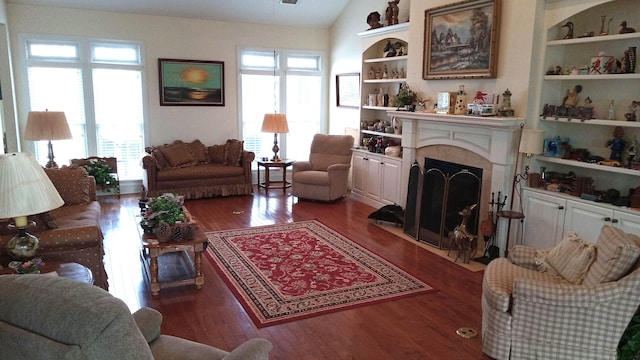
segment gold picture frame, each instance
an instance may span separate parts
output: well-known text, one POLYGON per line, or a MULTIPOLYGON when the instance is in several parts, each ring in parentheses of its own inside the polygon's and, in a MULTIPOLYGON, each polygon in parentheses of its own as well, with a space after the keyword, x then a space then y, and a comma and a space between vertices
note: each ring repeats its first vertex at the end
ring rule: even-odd
POLYGON ((189 60, 175 59, 165 59, 159 58, 158 62, 160 89, 160 105, 165 106, 169 105, 176 106, 225 106, 224 79, 224 62, 220 61, 189 60))
POLYGON ((500 0, 468 0, 426 10, 425 15, 424 46, 423 80, 452 79, 494 78, 497 74, 500 12, 500 0))

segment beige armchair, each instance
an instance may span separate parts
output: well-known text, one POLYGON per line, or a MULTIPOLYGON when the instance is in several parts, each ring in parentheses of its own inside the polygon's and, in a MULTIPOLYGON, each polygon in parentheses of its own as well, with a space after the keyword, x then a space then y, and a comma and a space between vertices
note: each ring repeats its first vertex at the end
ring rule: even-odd
POLYGON ((336 135, 316 134, 312 142, 309 161, 294 162, 292 179, 293 195, 305 199, 328 201, 333 201, 345 195, 347 191, 352 152, 354 141, 353 137, 349 135, 336 135))
POLYGON ((640 252, 640 237, 625 233, 616 227, 604 226, 595 244, 582 243, 579 252, 563 253, 558 251, 567 239, 550 251, 517 245, 509 254, 509 259, 501 258, 493 260, 487 267, 484 274, 482 300, 482 348, 484 353, 495 359, 616 359, 616 349, 623 333, 640 304, 640 269, 638 259, 640 252), (552 272, 543 264, 551 264, 552 272), (583 274, 578 268, 585 268, 583 274))
POLYGON ((188 359, 263 360, 268 359, 272 344, 264 339, 254 338, 242 344, 230 353, 210 346, 171 336, 160 334, 161 314, 150 308, 142 308, 132 315, 124 302, 98 287, 64 278, 45 275, 0 275, 0 339, 2 359, 114 359, 127 360, 140 359, 188 359))

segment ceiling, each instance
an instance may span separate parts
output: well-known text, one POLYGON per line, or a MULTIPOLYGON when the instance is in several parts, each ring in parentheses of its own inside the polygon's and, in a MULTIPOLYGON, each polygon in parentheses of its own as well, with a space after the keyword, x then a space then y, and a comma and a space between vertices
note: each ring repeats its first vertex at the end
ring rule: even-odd
POLYGON ((321 28, 327 28, 331 26, 350 0, 298 0, 298 4, 281 4, 279 0, 7 0, 8 4, 38 5, 93 10, 182 17, 231 22, 239 22, 321 28))

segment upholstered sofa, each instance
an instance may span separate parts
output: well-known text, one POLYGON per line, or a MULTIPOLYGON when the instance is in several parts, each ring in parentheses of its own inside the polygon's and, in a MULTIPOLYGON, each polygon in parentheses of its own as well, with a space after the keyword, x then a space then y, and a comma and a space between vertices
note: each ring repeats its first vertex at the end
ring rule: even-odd
POLYGON ((616 358, 617 348, 623 333, 640 304, 640 237, 630 234, 611 226, 604 226, 595 244, 591 244, 581 240, 576 234, 568 234, 554 249, 539 249, 523 246, 515 246, 509 254, 509 258, 494 259, 485 270, 483 282, 482 305, 482 348, 484 353, 495 359, 583 359, 603 360, 616 358))
MULTIPOLYGON (((35 255, 42 258, 44 262, 73 262, 81 264, 89 268, 93 272, 94 284, 104 289, 108 289, 108 283, 103 261, 104 252, 103 243, 103 234, 100 227, 101 206, 96 199, 96 186, 94 178, 88 175, 85 169, 80 167, 64 167, 60 169, 44 169, 65 202, 63 206, 50 212, 29 217, 36 222, 35 227, 30 227, 26 230, 39 238, 39 246, 35 255)), ((6 227, 12 220, 7 218, 0 223, 0 249, 4 249, 8 241, 15 235, 16 231, 6 227)), ((6 265, 11 259, 4 253, 1 258, 1 264, 6 265)))
POLYGON ((143 179, 148 195, 154 197, 168 192, 182 195, 187 199, 195 199, 218 196, 244 195, 253 193, 251 166, 256 154, 244 150, 242 141, 231 139, 224 144, 208 146, 197 140, 188 143, 178 140, 170 144, 145 148, 147 155, 142 158, 142 165, 146 174, 143 179))
POLYGON ((126 360, 149 359, 266 360, 273 345, 267 340, 258 338, 248 340, 230 353, 207 345, 172 336, 161 334, 162 314, 150 308, 142 308, 132 315, 124 302, 100 288, 65 278, 40 275, 1 275, 0 280, 0 354, 1 359, 110 359, 126 360))

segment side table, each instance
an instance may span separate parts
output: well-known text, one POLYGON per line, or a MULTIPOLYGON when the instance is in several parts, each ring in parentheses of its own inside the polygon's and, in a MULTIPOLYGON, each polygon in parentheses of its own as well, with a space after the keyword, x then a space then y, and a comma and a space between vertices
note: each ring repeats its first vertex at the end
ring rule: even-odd
POLYGON ((287 172, 287 168, 291 166, 295 161, 286 159, 282 159, 277 161, 263 160, 257 160, 258 168, 257 176, 258 178, 258 186, 265 189, 266 194, 270 188, 282 188, 283 193, 287 191, 285 190, 293 185, 291 182, 286 180, 287 172), (278 168, 282 169, 283 175, 282 181, 270 181, 270 168, 278 168), (265 181, 263 182, 260 181, 260 167, 264 167, 265 177, 265 181))
MULTIPOLYGON (((76 263, 47 262, 45 260, 45 265, 40 270, 40 274, 46 275, 55 272, 58 276, 90 284, 93 284, 93 275, 90 269, 80 264, 76 263)), ((0 270, 0 275, 15 274, 15 272, 10 267, 6 267, 0 270)))

